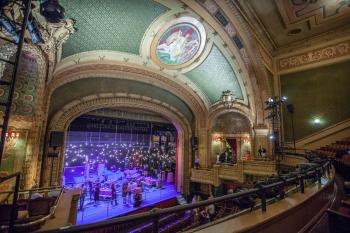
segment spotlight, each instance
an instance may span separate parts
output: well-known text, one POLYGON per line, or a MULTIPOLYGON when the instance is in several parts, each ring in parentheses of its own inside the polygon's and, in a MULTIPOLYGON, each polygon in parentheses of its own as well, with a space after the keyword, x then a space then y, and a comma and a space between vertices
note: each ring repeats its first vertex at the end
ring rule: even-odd
POLYGON ((286 96, 282 96, 282 101, 286 101, 288 98, 286 96))
POLYGON ((43 15, 49 23, 59 23, 64 17, 64 8, 59 4, 58 0, 41 0, 40 7, 40 11, 41 15, 43 15))
POLYGON ((270 140, 274 140, 275 138, 275 136, 274 135, 270 135, 269 138, 270 140))
POLYGON ((314 124, 319 125, 321 122, 322 121, 318 118, 315 118, 314 120, 314 124))

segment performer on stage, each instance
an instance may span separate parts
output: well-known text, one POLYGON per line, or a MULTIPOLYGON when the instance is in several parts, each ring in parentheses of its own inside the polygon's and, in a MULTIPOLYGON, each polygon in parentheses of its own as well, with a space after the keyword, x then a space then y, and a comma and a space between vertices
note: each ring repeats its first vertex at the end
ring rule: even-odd
POLYGON ((132 204, 131 203, 132 188, 132 183, 130 182, 127 187, 128 201, 128 205, 132 204))
POLYGON ((89 193, 90 201, 92 200, 93 193, 94 193, 92 181, 90 179, 88 182, 89 189, 89 193))
POLYGON ((97 183, 95 188, 94 197, 95 205, 97 205, 99 201, 100 189, 100 183, 97 183))
POLYGON ((126 198, 128 190, 128 184, 129 183, 125 182, 123 184, 122 190, 123 204, 126 205, 126 198))
POLYGON ((82 210, 83 210, 85 198, 86 196, 86 188, 84 184, 82 184, 81 187, 81 192, 79 202, 79 209, 82 210))
POLYGON ((114 183, 111 184, 111 189, 112 203, 112 205, 114 201, 115 205, 118 205, 117 200, 117 195, 116 188, 114 183))

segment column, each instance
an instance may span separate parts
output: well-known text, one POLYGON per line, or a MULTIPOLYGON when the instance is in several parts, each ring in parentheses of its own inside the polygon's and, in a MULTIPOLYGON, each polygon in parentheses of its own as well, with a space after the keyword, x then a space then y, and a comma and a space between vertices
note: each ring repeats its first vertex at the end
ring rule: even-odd
POLYGON ((200 129, 198 132, 198 148, 197 155, 199 156, 200 162, 200 167, 203 168, 207 168, 211 165, 208 150, 209 148, 208 143, 209 137, 208 133, 209 133, 207 129, 200 129))

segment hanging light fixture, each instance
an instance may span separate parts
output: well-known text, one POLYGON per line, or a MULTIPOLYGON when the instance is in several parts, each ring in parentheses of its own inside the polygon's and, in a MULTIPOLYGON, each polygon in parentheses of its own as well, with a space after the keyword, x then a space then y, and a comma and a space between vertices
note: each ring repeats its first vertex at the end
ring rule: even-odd
POLYGON ((236 100, 236 98, 234 94, 229 90, 225 91, 222 92, 221 100, 223 104, 225 107, 226 108, 232 108, 234 103, 236 100))

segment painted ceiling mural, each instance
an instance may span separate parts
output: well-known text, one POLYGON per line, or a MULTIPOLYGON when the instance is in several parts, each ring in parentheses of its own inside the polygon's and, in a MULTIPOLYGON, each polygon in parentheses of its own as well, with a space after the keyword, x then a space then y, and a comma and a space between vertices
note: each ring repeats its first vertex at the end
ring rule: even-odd
POLYGON ((79 54, 84 52, 97 53, 102 50, 107 51, 120 52, 125 56, 134 57, 134 59, 122 58, 130 64, 141 58, 141 64, 154 68, 154 67, 182 81, 200 95, 204 102, 210 105, 217 103, 220 99, 222 91, 231 90, 240 102, 248 104, 246 92, 232 57, 234 57, 227 47, 223 46, 222 40, 208 24, 189 9, 183 8, 181 3, 176 1, 130 0, 77 0, 73 1, 60 0, 66 11, 66 18, 74 19, 77 32, 72 35, 63 46, 62 61, 78 58, 79 54))

